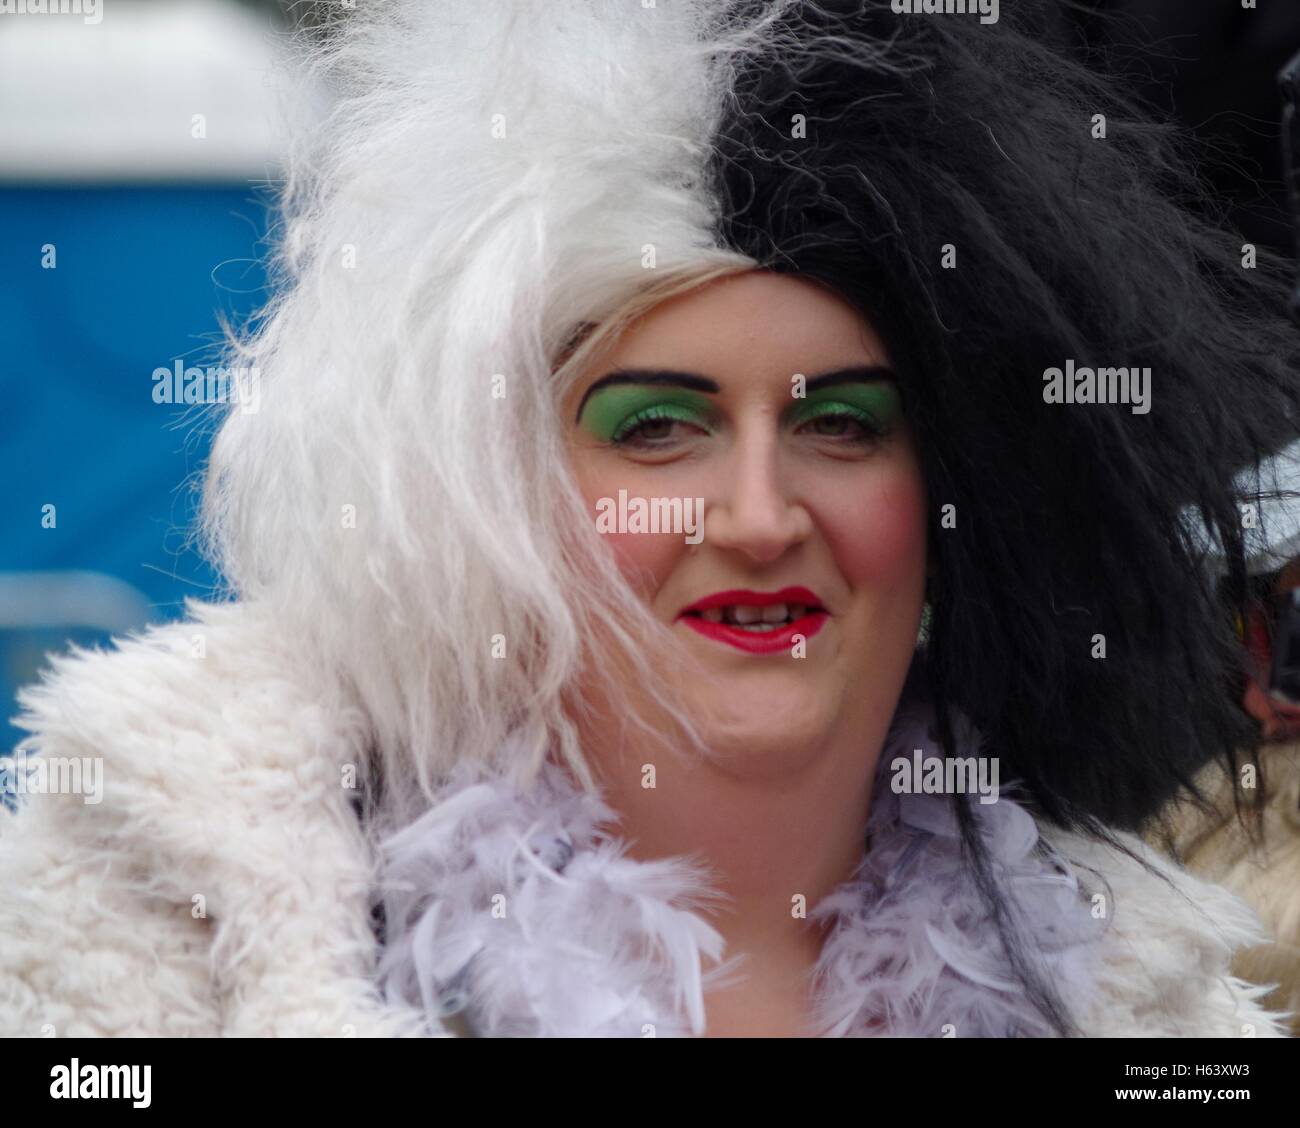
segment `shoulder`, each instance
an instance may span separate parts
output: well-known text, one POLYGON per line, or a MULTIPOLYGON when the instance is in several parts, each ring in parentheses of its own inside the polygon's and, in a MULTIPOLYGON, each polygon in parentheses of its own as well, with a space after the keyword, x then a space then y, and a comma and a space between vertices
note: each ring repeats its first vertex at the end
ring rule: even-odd
MULTIPOLYGON (((271 803, 298 807, 325 783, 326 769, 355 758, 362 740, 359 714, 349 707, 340 690, 260 608, 244 603, 204 604, 190 602, 186 619, 117 640, 107 651, 78 649, 52 658, 41 682, 18 693, 22 713, 13 722, 29 734, 14 751, 18 766, 40 774, 46 763, 51 784, 44 795, 40 775, 20 808, 42 811, 72 825, 93 821, 101 832, 111 827, 134 841, 140 825, 152 825, 151 841, 178 852, 220 832, 223 823, 271 803), (81 762, 83 778, 98 779, 101 796, 68 795, 52 785, 59 763, 81 762)), ((225 850, 238 851, 239 843, 226 841, 225 850)))
MULTIPOLYGON (((1232 778, 1217 766, 1206 769, 1196 782, 1210 807, 1196 805, 1185 793, 1172 800, 1144 832, 1144 837, 1202 879, 1220 884, 1243 898, 1256 911, 1269 934, 1269 942, 1237 952, 1233 967, 1246 979, 1280 984, 1271 1001, 1300 1015, 1300 901, 1295 894, 1300 882, 1300 741, 1266 742, 1256 748, 1257 765, 1244 766, 1243 785, 1253 800, 1242 807, 1257 833, 1250 833, 1235 807, 1232 778)), ((1292 1018, 1293 1031, 1300 1033, 1300 1022, 1292 1018)))
POLYGON ((24 711, 17 723, 30 733, 15 752, 17 770, 32 778, 15 811, 0 813, 0 868, 21 876, 0 899, 0 945, 8 955, 0 974, 0 1013, 6 1033, 108 1034, 321 1033, 375 1028, 377 1011, 368 989, 370 856, 354 810, 348 779, 365 752, 365 726, 339 686, 259 609, 246 604, 190 605, 189 618, 120 641, 109 651, 78 651, 54 660, 43 682, 19 695, 24 711), (74 791, 54 783, 59 765, 80 766, 82 787, 74 791), (86 780, 98 780, 100 795, 89 795, 86 780))
POLYGON ((41 683, 19 692, 23 713, 16 723, 38 737, 66 740, 77 746, 108 739, 125 750, 119 760, 134 760, 169 751, 177 740, 212 732, 211 723, 221 719, 225 731, 247 718, 262 724, 274 718, 280 708, 297 710, 317 696, 323 684, 303 655, 295 653, 295 641, 279 631, 273 617, 246 603, 212 604, 188 602, 188 618, 115 640, 111 650, 73 649, 69 654, 52 657, 41 683))
POLYGON ((1222 887, 1188 873, 1134 834, 1115 832, 1118 846, 1042 824, 1041 837, 1070 863, 1080 883, 1094 896, 1095 912, 1106 917, 1094 996, 1081 1020, 1084 1035, 1096 1037, 1287 1037, 1286 1015, 1264 1009, 1259 1002, 1269 986, 1249 984, 1233 975, 1230 965, 1235 952, 1267 940, 1257 917, 1246 903, 1222 887))

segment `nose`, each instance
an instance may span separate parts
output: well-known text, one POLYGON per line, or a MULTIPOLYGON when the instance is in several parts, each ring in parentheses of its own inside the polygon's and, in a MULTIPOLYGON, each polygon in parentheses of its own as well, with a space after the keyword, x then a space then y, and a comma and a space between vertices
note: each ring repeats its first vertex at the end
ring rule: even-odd
POLYGON ((805 506, 793 496, 782 470, 778 437, 770 432, 755 428, 747 436, 739 436, 723 471, 719 487, 706 513, 704 540, 715 547, 739 552, 760 564, 772 562, 810 536, 813 530, 813 520, 805 506))

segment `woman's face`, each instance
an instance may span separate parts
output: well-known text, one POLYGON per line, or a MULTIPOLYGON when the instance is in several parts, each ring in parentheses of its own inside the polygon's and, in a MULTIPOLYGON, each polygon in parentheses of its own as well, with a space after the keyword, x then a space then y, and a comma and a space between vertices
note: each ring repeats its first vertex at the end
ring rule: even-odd
MULTIPOLYGON (((737 771, 762 774, 798 768, 832 747, 880 749, 915 648, 926 573, 926 499, 917 456, 881 339, 848 304, 812 282, 755 270, 711 282, 659 305, 635 322, 580 373, 564 402, 573 472, 623 573, 677 640, 682 660, 669 674, 710 750, 737 771), (653 531, 633 531, 637 500, 670 499, 653 531), (704 518, 692 537, 690 519, 700 498, 704 518), (683 522, 673 528, 670 507, 677 507, 683 522)), ((628 685, 627 700, 640 700, 636 686, 628 685)))

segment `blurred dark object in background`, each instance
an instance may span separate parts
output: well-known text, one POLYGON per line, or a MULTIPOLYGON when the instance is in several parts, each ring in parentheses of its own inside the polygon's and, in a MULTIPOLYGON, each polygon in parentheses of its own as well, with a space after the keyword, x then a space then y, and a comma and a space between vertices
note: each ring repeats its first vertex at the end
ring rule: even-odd
MULTIPOLYGON (((1296 254, 1300 260, 1300 53, 1296 54, 1283 71, 1280 80, 1286 103, 1282 115, 1282 133, 1284 174, 1286 181, 1286 192, 1296 237, 1296 254)), ((1300 277, 1298 277, 1292 299, 1292 316, 1300 325, 1300 277)))
POLYGON ((1179 119, 1215 148, 1203 173, 1229 206, 1228 218, 1250 240, 1289 257, 1297 253, 1282 175, 1279 73, 1300 50, 1300 2, 1260 2, 1256 8, 1243 8, 1237 0, 1091 0, 1090 4, 1056 0, 1050 19, 1055 45, 1083 58, 1092 67, 1125 76, 1135 93, 1161 116, 1179 119))
POLYGON ((1243 698, 1243 706, 1259 723, 1262 740, 1300 739, 1300 557, 1277 572, 1268 573, 1254 580, 1257 603, 1243 634, 1253 668, 1243 698))

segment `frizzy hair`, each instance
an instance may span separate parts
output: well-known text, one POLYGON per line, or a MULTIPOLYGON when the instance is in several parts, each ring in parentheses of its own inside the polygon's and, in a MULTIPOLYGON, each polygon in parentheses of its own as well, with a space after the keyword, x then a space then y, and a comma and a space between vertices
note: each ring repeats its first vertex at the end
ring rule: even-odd
MULTIPOLYGON (((1219 228, 1220 211, 1194 173, 1195 145, 1178 127, 1151 121, 1116 85, 1042 46, 1035 8, 1006 9, 995 28, 962 18, 895 18, 886 2, 808 4, 738 76, 715 158, 723 241, 771 269, 818 280, 848 299, 879 331, 897 368, 929 491, 933 566, 931 635, 919 669, 936 704, 940 743, 951 749, 957 712, 971 720, 1045 817, 1125 847, 1113 830, 1137 828, 1180 789, 1198 795, 1195 773, 1213 759, 1233 770, 1255 734, 1237 703, 1244 664, 1231 615, 1245 615, 1243 511, 1278 493, 1261 479, 1261 461, 1300 434, 1300 339, 1288 319, 1286 266, 1261 249, 1256 270, 1243 269, 1241 238, 1219 228), (1043 375, 1069 359, 1081 366, 1150 367, 1152 407, 1141 416, 1124 405, 1045 403, 1043 375), (1213 547, 1226 559, 1232 607, 1219 603, 1208 558, 1213 547), (890 66, 878 65, 878 44, 887 41, 890 66)), ((1017 976, 1060 1034, 1078 1029, 1023 947, 964 799, 955 798, 965 845, 1017 976)))
MULTIPOLYGON (((1241 574, 1243 501, 1232 479, 1300 432, 1297 334, 1286 319, 1283 265, 1261 250, 1258 270, 1242 270, 1240 240, 1220 230, 1182 133, 1148 120, 1106 81, 1040 45, 1030 7, 1005 5, 996 26, 961 17, 893 16, 888 3, 709 0, 655 6, 588 0, 558 20, 550 3, 392 0, 361 5, 311 49, 310 67, 341 95, 328 120, 295 151, 283 197, 276 301, 234 349, 263 373, 260 413, 227 415, 214 445, 204 510, 209 549, 238 595, 270 604, 356 699, 372 731, 384 822, 417 814, 441 772, 463 757, 492 758, 510 730, 524 729, 527 771, 553 746, 587 779, 564 691, 583 671, 634 667, 654 687, 656 625, 614 572, 569 481, 556 403, 577 356, 638 308, 702 279, 755 266, 817 280, 850 302, 880 332, 896 368, 930 494, 933 617, 922 669, 950 747, 955 713, 967 714, 1047 819, 1099 835, 1138 824, 1214 757, 1230 764, 1251 733, 1233 698, 1242 651, 1208 581, 1204 546, 1185 517, 1196 510, 1241 574), (1152 409, 1044 403, 1042 373, 1065 363, 1152 368, 1152 409), (583 645, 593 623, 609 625, 616 654, 592 656, 583 645), (1092 137, 1093 115, 1106 115, 1106 139, 1092 137), (956 248, 956 269, 941 268, 944 245, 956 248)), ((1017 972, 1061 1033, 1073 1026, 1023 955, 960 802, 968 848, 1017 972)))
POLYGON ((474 0, 387 0, 344 13, 323 37, 302 38, 304 73, 337 95, 326 121, 300 132, 289 157, 274 245, 275 297, 246 331, 231 338, 233 359, 260 372, 260 410, 224 413, 204 484, 203 542, 234 596, 268 606, 364 717, 373 755, 366 793, 375 837, 421 812, 446 772, 460 760, 499 761, 508 742, 511 771, 527 779, 553 750, 590 784, 567 689, 582 680, 625 672, 673 711, 658 678, 657 645, 669 635, 622 580, 571 479, 558 407, 565 386, 585 357, 639 311, 694 285, 756 264, 714 243, 707 164, 733 57, 763 28, 731 25, 725 0, 654 9, 603 2, 571 27, 541 1, 486 6, 474 0))
POLYGON ((928 666, 939 703, 970 715, 1051 818, 1068 826, 1092 816, 1111 826, 1135 828, 1203 764, 1248 742, 1251 727, 1234 700, 1242 657, 1229 610, 1217 604, 1204 544, 1186 510, 1197 510, 1229 560, 1242 568, 1242 507, 1268 490, 1236 491, 1233 478, 1300 434, 1300 337, 1287 318, 1284 266, 1261 249, 1258 270, 1243 269, 1241 240, 1211 223, 1210 204, 1193 174, 1188 139, 1172 126, 1147 121, 1110 82, 1051 52, 1021 25, 1032 18, 1005 10, 997 26, 959 18, 895 18, 886 4, 851 3, 802 8, 797 31, 741 73, 717 146, 723 241, 772 269, 820 280, 851 301, 882 335, 898 370, 930 493, 933 622, 928 666), (1127 405, 1045 403, 1043 373, 1071 358, 1080 366, 1150 367, 1150 414, 1134 414, 1127 405), (891 68, 879 67, 859 40, 890 43, 891 68), (793 114, 805 114, 807 137, 790 140, 793 114), (1107 138, 1093 139, 1095 114, 1106 115, 1107 138), (941 267, 946 245, 956 250, 956 269, 941 267), (1106 658, 1094 657, 1093 635, 1104 635, 1106 658), (956 527, 940 523, 947 504, 956 527))

